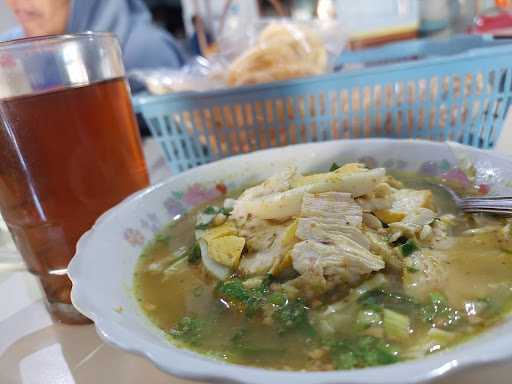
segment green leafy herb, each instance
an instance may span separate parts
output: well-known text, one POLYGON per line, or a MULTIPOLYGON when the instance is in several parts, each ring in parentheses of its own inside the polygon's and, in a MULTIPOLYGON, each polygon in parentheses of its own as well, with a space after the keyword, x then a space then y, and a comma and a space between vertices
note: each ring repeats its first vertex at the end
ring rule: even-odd
POLYGON ((409 239, 408 238, 404 236, 400 236, 399 238, 391 243, 394 246, 402 245, 406 243, 409 239))
POLYGON ((450 306, 446 298, 440 293, 435 292, 430 294, 430 301, 420 309, 423 321, 430 323, 433 327, 440 328, 451 328, 461 323, 464 319, 463 314, 450 306))
POLYGON ((221 209, 217 207, 213 206, 207 206, 202 212, 199 216, 200 220, 200 224, 196 224, 196 229, 200 230, 204 230, 208 228, 212 223, 216 216, 220 211, 221 209))
POLYGON ((360 368, 379 365, 385 365, 395 363, 400 359, 396 348, 383 340, 372 336, 362 336, 362 337, 342 339, 334 342, 329 345, 330 355, 334 364, 337 369, 347 369, 360 368))
POLYGON ((198 263, 201 259, 201 250, 198 242, 196 242, 190 249, 188 252, 187 257, 189 263, 194 264, 198 263))
POLYGON ((204 324, 202 320, 195 318, 186 316, 182 318, 170 332, 171 335, 177 339, 188 343, 192 345, 200 345, 202 337, 204 324))
POLYGON ((361 329, 365 329, 382 324, 382 317, 380 313, 381 311, 370 308, 363 308, 357 315, 356 322, 357 328, 361 329))
POLYGON ((358 301, 363 307, 376 309, 385 307, 396 311, 410 313, 418 309, 420 306, 414 299, 409 296, 400 293, 388 291, 380 288, 378 288, 366 292, 359 297, 358 301))
POLYGON ((219 282, 215 289, 216 294, 228 302, 240 305, 246 316, 250 318, 261 312, 264 305, 269 304, 273 305, 272 317, 279 333, 285 333, 291 331, 303 331, 312 336, 314 332, 308 318, 308 308, 302 299, 289 300, 287 296, 281 292, 273 292, 270 288, 272 280, 272 276, 268 275, 257 288, 245 288, 241 279, 235 278, 223 282, 219 282))
POLYGON ((219 208, 214 206, 209 206, 203 210, 203 214, 211 215, 213 214, 217 214, 219 212, 219 208))
POLYGON ((402 341, 407 340, 410 336, 411 327, 410 326, 410 320, 408 316, 402 314, 388 309, 383 309, 383 326, 386 337, 390 338, 392 340, 397 340, 402 341))
POLYGON ((247 317, 251 317, 258 313, 265 301, 265 296, 270 293, 269 285, 264 282, 257 288, 245 288, 241 279, 235 278, 223 282, 219 282, 215 290, 218 295, 223 298, 232 303, 236 303, 241 305, 247 317))
POLYGON ((370 308, 366 308, 358 312, 356 319, 356 324, 357 328, 362 330, 367 329, 373 326, 377 326, 381 324, 382 320, 381 311, 370 308))
POLYGON ((224 215, 228 216, 232 213, 233 209, 234 208, 226 208, 224 207, 220 209, 220 213, 224 214, 224 215))
POLYGON ((414 273, 419 272, 419 269, 418 269, 414 267, 409 266, 405 268, 407 269, 406 270, 410 273, 414 273))
POLYGON ((399 247, 404 257, 408 257, 415 252, 419 250, 418 246, 416 244, 413 240, 410 239, 399 247))
POLYGON ((308 308, 300 297, 299 299, 288 301, 277 308, 273 314, 273 318, 276 322, 278 326, 278 332, 283 333, 294 330, 303 330, 309 333, 313 330, 308 318, 308 308))
POLYGON ((157 242, 168 243, 170 240, 170 235, 161 233, 160 233, 155 236, 155 241, 157 242))
POLYGON ((197 230, 205 230, 209 228, 213 222, 215 218, 219 213, 229 217, 233 209, 231 208, 227 208, 221 207, 221 208, 214 206, 207 206, 202 212, 200 216, 200 223, 195 225, 197 230))
POLYGON ((335 171, 341 167, 335 162, 333 162, 329 170, 329 172, 331 172, 335 171))
POLYGON ((248 301, 251 296, 249 290, 244 287, 241 279, 236 278, 228 280, 219 282, 216 287, 215 290, 218 294, 231 301, 238 301, 244 303, 248 301))
POLYGON ((280 292, 274 292, 272 293, 271 293, 268 299, 268 301, 272 304, 280 306, 285 305, 287 301, 288 300, 286 295, 280 292))

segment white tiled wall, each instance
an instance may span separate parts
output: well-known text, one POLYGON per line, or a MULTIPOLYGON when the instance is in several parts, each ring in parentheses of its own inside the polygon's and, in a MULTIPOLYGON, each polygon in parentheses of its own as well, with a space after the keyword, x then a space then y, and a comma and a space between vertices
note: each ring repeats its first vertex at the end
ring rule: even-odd
POLYGON ((7 6, 5 0, 0 0, 0 33, 2 33, 14 26, 16 23, 15 19, 13 15, 7 6))

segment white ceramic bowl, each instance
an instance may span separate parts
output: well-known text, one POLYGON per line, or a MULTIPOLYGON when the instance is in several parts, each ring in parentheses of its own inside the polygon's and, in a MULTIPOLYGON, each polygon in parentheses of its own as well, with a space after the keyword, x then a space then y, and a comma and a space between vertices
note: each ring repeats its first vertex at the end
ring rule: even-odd
POLYGON ((477 167, 477 181, 495 193, 510 191, 512 176, 512 161, 495 154, 455 144, 444 144, 428 142, 369 139, 308 144, 268 150, 231 158, 196 168, 135 194, 101 216, 92 229, 82 236, 77 246, 77 252, 69 267, 69 274, 73 282, 72 302, 81 312, 95 322, 99 334, 108 342, 120 348, 146 357, 162 370, 179 377, 218 383, 241 383, 262 384, 285 383, 303 384, 366 383, 414 383, 427 381, 462 368, 499 361, 512 358, 512 321, 508 321, 476 338, 451 350, 435 354, 423 359, 386 366, 346 371, 316 372, 290 372, 252 368, 216 361, 187 350, 179 349, 169 343, 161 331, 152 325, 141 312, 131 292, 133 270, 142 248, 161 227, 196 205, 215 198, 230 190, 256 182, 291 164, 297 165, 302 172, 325 171, 333 162, 364 161, 370 165, 433 174, 444 173, 446 177, 464 178, 456 169, 458 164, 471 162, 477 167))

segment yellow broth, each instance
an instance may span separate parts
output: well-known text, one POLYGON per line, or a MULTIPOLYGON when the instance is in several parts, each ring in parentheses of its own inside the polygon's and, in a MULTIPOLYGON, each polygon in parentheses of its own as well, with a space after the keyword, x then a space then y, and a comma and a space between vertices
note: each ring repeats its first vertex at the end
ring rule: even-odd
MULTIPOLYGON (((348 368, 353 367, 345 360, 335 363, 326 345, 333 342, 332 337, 328 340, 311 331, 280 332, 276 327, 264 322, 261 315, 249 317, 230 303, 226 302, 215 293, 216 281, 207 274, 200 265, 190 264, 182 255, 184 247, 189 248, 193 243, 194 224, 198 209, 166 228, 141 255, 134 277, 135 295, 146 315, 158 327, 169 334, 169 338, 176 344, 229 362, 269 368, 295 370, 324 370, 348 368), (189 317, 199 319, 205 326, 198 339, 183 340, 172 338, 172 331, 182 319, 189 317)), ((451 309, 462 315, 468 312, 468 301, 475 300, 491 308, 471 321, 464 319, 453 328, 447 330, 455 335, 442 347, 446 348, 477 334, 503 318, 509 309, 512 283, 512 254, 500 249, 496 233, 484 233, 467 237, 458 237, 453 247, 446 251, 445 266, 448 276, 436 290, 444 294, 451 309)), ((380 360, 375 364, 370 358, 367 365, 377 365, 421 356, 414 354, 414 347, 424 342, 432 325, 422 321, 419 306, 406 307, 410 317, 412 333, 405 341, 393 342, 392 349, 395 357, 392 361, 380 360)), ((347 314, 347 325, 334 335, 350 344, 374 335, 374 328, 364 329, 357 326, 356 313, 360 313, 361 307, 353 315, 347 314)), ((340 299, 349 289, 330 293, 322 297, 322 302, 307 306, 308 312, 321 311, 329 304, 340 299)), ((383 272, 389 277, 391 284, 390 290, 399 294, 403 293, 400 275, 387 269, 383 272)), ((452 209, 442 192, 434 191, 434 200, 441 213, 452 209)), ((414 188, 429 187, 429 183, 403 174, 402 179, 414 188)), ((456 231, 460 232, 467 228, 462 223, 456 231)), ((434 345, 430 351, 435 351, 441 347, 434 345)), ((210 202, 221 206, 222 201, 210 202)))

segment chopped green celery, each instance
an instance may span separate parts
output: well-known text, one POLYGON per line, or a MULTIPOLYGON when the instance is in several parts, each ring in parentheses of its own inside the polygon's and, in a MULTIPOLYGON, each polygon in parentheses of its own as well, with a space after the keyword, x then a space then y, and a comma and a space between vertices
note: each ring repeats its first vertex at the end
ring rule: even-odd
POLYGON ((428 331, 426 335, 416 342, 416 343, 403 353, 404 357, 411 358, 419 358, 424 356, 427 354, 435 352, 445 348, 452 344, 454 342, 458 335, 455 333, 435 328, 433 328, 428 331))
POLYGON ((280 306, 286 304, 287 300, 287 297, 284 293, 280 292, 274 292, 269 296, 268 301, 272 304, 280 306))
POLYGON ((216 294, 230 302, 234 302, 242 305, 245 313, 248 317, 251 317, 261 310, 262 305, 266 302, 266 297, 271 293, 270 288, 271 277, 267 277, 262 282, 259 287, 253 288, 245 288, 241 279, 237 278, 219 282, 215 289, 216 294))
POLYGON ((331 172, 335 171, 341 167, 335 162, 333 162, 329 170, 329 172, 331 172))
POLYGON ((411 239, 404 243, 405 244, 400 245, 400 249, 404 257, 408 257, 414 253, 415 252, 419 250, 419 249, 415 242, 411 239))
POLYGON ((337 332, 349 329, 353 326, 355 320, 358 312, 361 309, 359 305, 353 301, 340 301, 330 305, 322 311, 311 311, 310 315, 310 319, 316 330, 325 337, 330 337, 337 332))
POLYGON ((399 313, 388 309, 383 309, 383 324, 384 330, 386 337, 391 340, 402 341, 407 339, 410 335, 411 330, 410 325, 410 320, 408 316, 399 313))
POLYGON ((229 216, 231 213, 233 209, 234 208, 229 208, 221 207, 221 208, 214 206, 209 206, 205 209, 204 209, 202 213, 208 215, 215 215, 219 213, 221 213, 227 216, 229 216))
POLYGON ((242 280, 235 278, 223 282, 219 282, 215 290, 217 295, 230 302, 241 304, 244 312, 248 318, 252 317, 261 312, 263 306, 268 303, 275 305, 272 314, 272 318, 278 332, 283 333, 290 331, 303 331, 312 335, 314 331, 309 321, 308 314, 308 308, 302 299, 289 300, 285 294, 281 292, 271 292, 270 287, 272 277, 269 275, 262 281, 261 285, 255 288, 245 288, 242 280))
POLYGON ((201 250, 198 242, 195 242, 188 252, 187 257, 189 263, 193 264, 198 263, 201 259, 201 250))
POLYGON ((170 334, 175 338, 184 342, 188 343, 192 345, 200 345, 203 334, 204 321, 196 318, 186 316, 181 319, 176 325, 175 327, 170 330, 170 334))
POLYGON ((277 323, 279 333, 285 333, 291 331, 303 331, 308 334, 313 335, 314 331, 309 321, 308 314, 308 308, 300 297, 299 299, 286 301, 284 304, 279 306, 274 312, 272 316, 273 320, 277 323))
POLYGON ((389 291, 379 288, 365 292, 358 300, 358 303, 366 307, 383 307, 397 311, 408 313, 413 313, 422 306, 416 302, 413 298, 404 294, 389 291))
POLYGON ((209 228, 216 216, 220 211, 221 210, 217 207, 213 206, 209 206, 203 210, 198 216, 198 219, 199 223, 196 223, 196 227, 195 225, 196 230, 205 230, 209 228))
POLYGON ((244 287, 241 279, 229 279, 231 280, 222 281, 218 283, 215 289, 217 293, 232 301, 238 301, 244 303, 248 301, 251 297, 250 290, 244 287))
POLYGON ((465 321, 463 313, 451 307, 445 297, 440 293, 434 292, 430 294, 428 303, 421 308, 421 313, 423 321, 432 325, 432 327, 439 328, 452 328, 465 321))
MULTIPOLYGON (((325 310, 321 312, 313 311, 311 314, 311 319, 316 328, 321 334, 330 335, 338 331, 352 327, 359 311, 362 308, 358 304, 358 299, 367 292, 379 288, 389 285, 389 282, 383 274, 377 272, 373 277, 359 285, 358 287, 352 289, 348 295, 344 299, 327 306, 325 310)), ((378 310, 378 308, 374 308, 369 305, 364 305, 364 309, 374 309, 378 310)))
POLYGON ((209 206, 203 210, 203 213, 209 215, 213 214, 217 214, 219 212, 219 208, 214 206, 209 206))
POLYGON ((160 233, 155 236, 155 241, 158 242, 165 243, 169 243, 170 239, 170 235, 161 233, 160 233))
POLYGON ((334 365, 338 369, 345 369, 362 368, 371 366, 391 364, 400 360, 397 349, 392 345, 381 339, 371 336, 362 336, 358 337, 350 338, 335 341, 329 344, 330 355, 334 365))
POLYGON ((381 273, 377 273, 371 278, 361 284, 350 292, 347 299, 355 300, 359 298, 359 297, 367 292, 378 288, 382 288, 388 285, 389 283, 385 275, 381 273))
POLYGON ((368 309, 363 309, 359 311, 356 320, 356 325, 358 329, 366 329, 375 326, 382 325, 382 317, 378 310, 367 308, 368 309))
POLYGON ((227 208, 223 207, 220 209, 220 213, 221 213, 227 216, 231 215, 231 214, 233 210, 233 208, 227 208))

